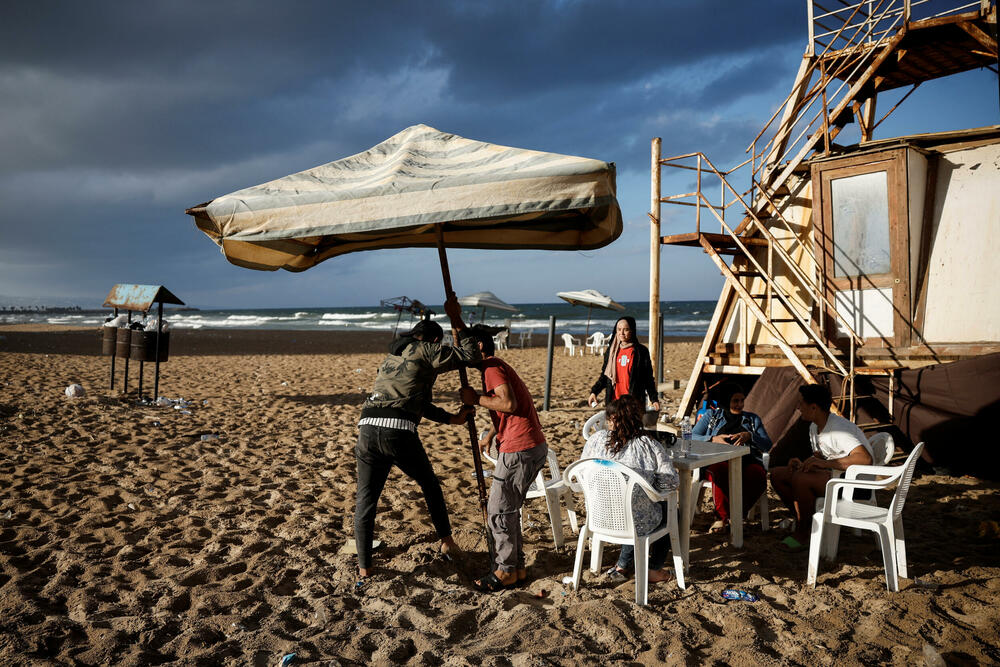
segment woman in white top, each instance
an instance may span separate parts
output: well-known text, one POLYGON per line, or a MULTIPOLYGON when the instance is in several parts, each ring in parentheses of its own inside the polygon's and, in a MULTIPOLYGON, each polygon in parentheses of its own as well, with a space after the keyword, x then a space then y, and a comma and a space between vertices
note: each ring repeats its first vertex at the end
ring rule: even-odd
MULTIPOLYGON (((629 394, 612 401, 606 408, 606 429, 594 433, 585 444, 581 458, 598 458, 619 462, 635 471, 659 492, 674 490, 678 485, 678 476, 662 444, 650 437, 642 434, 643 409, 638 400, 629 394)), ((649 534, 662 525, 668 518, 665 511, 666 503, 653 503, 641 489, 636 488, 633 493, 632 504, 636 530, 639 535, 649 534)), ((669 550, 669 536, 666 535, 650 545, 649 562, 649 582, 660 582, 670 577, 669 572, 663 569, 669 550)), ((622 549, 617 565, 606 572, 611 578, 623 580, 634 563, 634 551, 632 546, 626 544, 622 549)))
POLYGON ((851 464, 870 465, 872 461, 870 442, 858 426, 842 417, 829 413, 833 397, 825 385, 808 384, 800 387, 799 411, 802 418, 810 423, 809 431, 813 454, 804 461, 792 457, 787 466, 773 468, 771 472, 772 487, 794 514, 796 521, 795 531, 781 542, 790 550, 798 551, 803 549, 809 538, 810 521, 815 509, 816 499, 824 495, 826 484, 834 470, 846 470, 851 464))

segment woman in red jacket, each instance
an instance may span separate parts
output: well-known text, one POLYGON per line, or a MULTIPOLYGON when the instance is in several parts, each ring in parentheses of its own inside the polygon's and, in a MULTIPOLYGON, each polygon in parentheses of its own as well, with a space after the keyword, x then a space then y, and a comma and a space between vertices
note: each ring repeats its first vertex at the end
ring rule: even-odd
POLYGON ((596 405, 598 393, 605 390, 605 405, 624 395, 631 395, 639 400, 640 405, 644 405, 647 396, 654 410, 659 411, 658 394, 648 349, 637 340, 635 319, 625 315, 617 320, 612 342, 604 356, 601 374, 591 389, 589 400, 591 406, 596 405))

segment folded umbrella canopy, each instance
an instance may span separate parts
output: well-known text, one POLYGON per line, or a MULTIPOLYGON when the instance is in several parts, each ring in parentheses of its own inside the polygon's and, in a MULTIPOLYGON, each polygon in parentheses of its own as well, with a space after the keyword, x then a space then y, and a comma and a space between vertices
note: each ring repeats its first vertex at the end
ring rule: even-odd
MULTIPOLYGON (((199 228, 218 244, 228 261, 250 269, 304 271, 331 257, 356 251, 408 247, 437 247, 447 298, 454 298, 444 247, 511 249, 581 250, 603 247, 621 235, 622 220, 615 194, 615 165, 591 159, 506 147, 467 139, 417 124, 364 152, 256 186, 249 187, 188 209, 199 228)), ((478 485, 480 505, 486 519, 486 494, 474 417, 467 420, 478 485)), ((464 368, 460 372, 463 387, 468 385, 464 368)), ((491 532, 486 530, 492 556, 491 532)))
POLYGON ((517 308, 505 302, 490 291, 484 291, 457 298, 460 305, 468 307, 481 309, 481 321, 485 320, 485 311, 487 308, 514 313, 518 312, 517 308))
POLYGON ((434 247, 437 243, 435 226, 442 223, 445 246, 469 248, 574 250, 599 248, 617 239, 623 228, 615 193, 615 165, 597 160, 508 147, 467 139, 417 124, 364 152, 256 186, 249 187, 188 209, 198 227, 218 244, 230 262, 250 269, 302 271, 336 255, 357 251, 399 247, 434 247))
POLYGON ((585 337, 589 335, 589 326, 592 307, 620 311, 625 311, 625 306, 616 302, 609 297, 593 289, 586 290, 561 292, 556 295, 572 305, 584 305, 588 307, 588 317, 585 337))

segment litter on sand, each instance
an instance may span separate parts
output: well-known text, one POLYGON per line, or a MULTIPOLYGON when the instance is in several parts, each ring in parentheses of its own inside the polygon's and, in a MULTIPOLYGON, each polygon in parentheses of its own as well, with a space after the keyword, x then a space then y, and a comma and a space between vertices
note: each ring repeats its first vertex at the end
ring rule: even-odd
MULTIPOLYGON (((349 538, 341 548, 338 553, 343 554, 357 554, 357 549, 355 540, 349 538)), ((382 542, 381 540, 374 540, 372 546, 373 550, 374 550, 381 546, 382 542)))
POLYGON ((743 590, 733 589, 726 589, 721 592, 722 597, 728 601, 739 600, 750 602, 755 602, 759 601, 759 597, 753 594, 743 590))

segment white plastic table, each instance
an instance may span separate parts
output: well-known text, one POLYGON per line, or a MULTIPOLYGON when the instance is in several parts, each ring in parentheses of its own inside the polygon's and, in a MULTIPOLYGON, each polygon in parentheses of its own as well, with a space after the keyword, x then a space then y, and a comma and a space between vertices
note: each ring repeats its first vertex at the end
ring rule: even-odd
MULTIPOLYGON (((734 461, 751 452, 749 447, 697 441, 690 441, 690 454, 682 457, 680 451, 682 441, 678 438, 677 442, 668 450, 672 455, 672 462, 678 472, 680 480, 678 513, 680 546, 685 567, 689 564, 689 549, 692 513, 691 504, 697 500, 694 490, 693 472, 697 469, 725 461, 734 461)), ((731 544, 739 549, 743 544, 742 465, 732 463, 729 467, 729 491, 731 544)))

